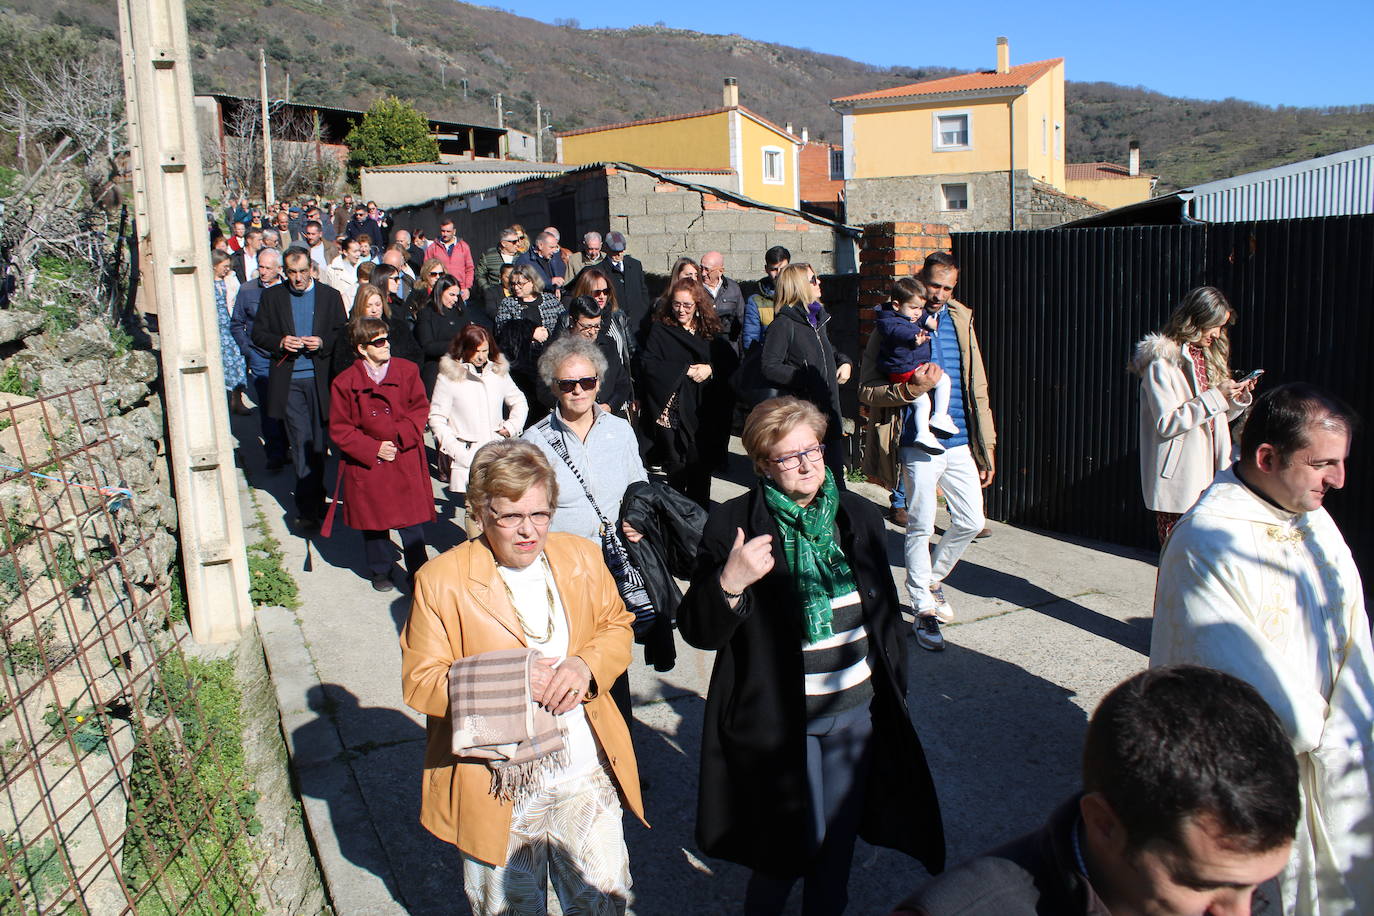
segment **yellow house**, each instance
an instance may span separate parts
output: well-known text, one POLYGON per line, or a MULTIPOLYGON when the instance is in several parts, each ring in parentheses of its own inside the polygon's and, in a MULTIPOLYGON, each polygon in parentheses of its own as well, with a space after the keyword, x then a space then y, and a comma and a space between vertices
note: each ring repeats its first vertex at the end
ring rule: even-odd
POLYGON ((1102 162, 1071 164, 1066 166, 1066 192, 1112 209, 1152 198, 1158 177, 1140 170, 1140 150, 1137 141, 1130 141, 1128 165, 1124 167, 1114 163, 1102 162))
POLYGON ((732 171, 737 186, 726 188, 761 202, 797 209, 800 201, 799 170, 801 139, 739 104, 737 82, 726 78, 722 108, 557 133, 557 162, 573 165, 620 161, 658 169, 719 169, 732 171))
POLYGON ((1064 59, 1060 58, 1010 66, 1007 40, 997 39, 997 69, 932 80, 834 99, 831 105, 842 114, 847 179, 1026 171, 1031 178, 1064 190, 1064 59))

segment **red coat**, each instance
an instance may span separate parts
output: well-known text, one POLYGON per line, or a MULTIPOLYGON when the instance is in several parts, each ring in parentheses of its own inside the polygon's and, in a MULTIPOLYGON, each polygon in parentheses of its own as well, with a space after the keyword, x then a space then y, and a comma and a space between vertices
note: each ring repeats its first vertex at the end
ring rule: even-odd
POLYGON ((435 258, 443 262, 446 271, 458 280, 462 291, 470 290, 473 284, 475 266, 468 244, 461 239, 456 239, 450 253, 445 250, 445 246, 437 240, 430 242, 424 253, 425 259, 435 258))
POLYGON ((366 361, 360 358, 333 381, 329 422, 330 438, 341 453, 339 481, 343 502, 343 521, 357 530, 389 530, 431 521, 436 517, 423 437, 430 408, 415 363, 394 357, 381 384, 374 383, 366 370, 366 361), (393 441, 399 450, 395 460, 387 463, 377 456, 383 441, 393 441))

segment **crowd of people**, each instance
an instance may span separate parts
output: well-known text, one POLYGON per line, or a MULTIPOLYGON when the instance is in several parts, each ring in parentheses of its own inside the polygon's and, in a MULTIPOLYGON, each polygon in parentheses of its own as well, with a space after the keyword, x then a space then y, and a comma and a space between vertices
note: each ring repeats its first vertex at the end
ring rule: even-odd
MULTIPOLYGON (((361 535, 372 587, 392 591, 395 530, 413 603, 402 636, 404 701, 430 718, 420 822, 462 855, 465 891, 474 913, 543 913, 549 881, 567 913, 624 913, 632 884, 621 819, 645 814, 631 733, 627 671, 636 641, 650 664, 671 666, 673 634, 715 655, 702 732, 696 837, 701 851, 751 869, 742 912, 777 914, 800 879, 804 914, 844 913, 855 839, 903 851, 937 875, 946 864, 939 797, 908 705, 905 606, 917 646, 938 653, 956 611, 943 583, 985 524, 982 493, 996 475, 996 432, 973 310, 954 298, 961 265, 949 251, 930 254, 918 275, 896 281, 858 362, 835 348, 816 270, 776 245, 749 296, 716 251, 678 261, 656 299, 622 232, 586 233, 573 253, 553 226, 533 234, 510 225, 478 257, 446 218, 432 240, 347 197, 339 204, 230 208, 228 235, 211 231, 225 383, 232 411, 256 403, 267 468, 292 467, 297 530, 330 536, 336 513, 361 535), (861 471, 893 492, 887 518, 904 529, 905 596, 890 573, 883 512, 848 489, 840 390, 853 376, 867 413, 861 471), (430 559, 435 479, 462 510, 466 541, 430 559), (736 418, 752 481, 743 496, 712 504, 711 477, 726 465, 736 418), (950 518, 933 548, 937 498, 950 518), (339 463, 330 498, 325 459, 331 448, 339 463)), ((1233 378, 1226 331, 1236 314, 1219 290, 1192 290, 1161 330, 1140 342, 1129 369, 1141 378, 1141 481, 1163 545, 1149 670, 1112 690, 1088 725, 1081 790, 1037 833, 961 865, 922 888, 895 911, 920 914, 1262 912, 1317 915, 1374 912, 1374 659, 1358 570, 1321 501, 1342 484, 1355 415, 1331 395, 1297 383, 1255 394, 1257 374, 1233 378)))

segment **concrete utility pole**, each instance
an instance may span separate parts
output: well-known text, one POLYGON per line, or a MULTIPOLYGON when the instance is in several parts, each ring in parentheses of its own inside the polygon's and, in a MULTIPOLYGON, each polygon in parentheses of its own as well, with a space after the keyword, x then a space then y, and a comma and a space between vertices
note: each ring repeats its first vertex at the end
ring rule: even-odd
POLYGON ((503 97, 502 93, 497 92, 495 102, 497 114, 497 127, 504 130, 504 120, 503 97))
MULTIPOLYGON (((264 196, 264 206, 271 206, 276 200, 270 120, 270 100, 268 94, 267 68, 264 49, 260 49, 260 83, 262 130, 264 145, 264 173, 265 177, 264 196)), ((181 10, 181 0, 164 0, 164 2, 175 3, 181 10)), ((150 0, 141 0, 142 3, 150 0)))
POLYGON ((543 162, 542 149, 542 104, 536 99, 536 122, 535 126, 536 154, 536 162, 543 162))
POLYGON ((186 19, 182 0, 118 0, 136 199, 146 198, 147 222, 138 229, 147 232, 150 267, 143 275, 143 295, 154 289, 158 302, 165 403, 191 628, 197 642, 231 641, 252 622, 243 526, 240 515, 237 476, 233 461, 206 232, 201 157, 193 113, 186 19))

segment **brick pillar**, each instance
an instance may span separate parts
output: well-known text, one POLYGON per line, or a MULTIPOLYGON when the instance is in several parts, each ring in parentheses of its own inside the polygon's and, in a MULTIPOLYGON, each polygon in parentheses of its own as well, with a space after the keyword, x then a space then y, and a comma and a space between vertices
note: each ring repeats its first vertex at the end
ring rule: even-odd
POLYGON ((952 246, 948 224, 905 222, 883 222, 865 225, 860 252, 859 331, 860 355, 864 350, 874 323, 874 308, 886 301, 889 288, 898 278, 918 274, 926 256, 935 251, 949 251, 952 246))

